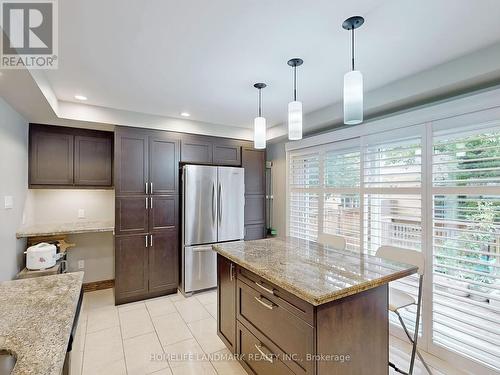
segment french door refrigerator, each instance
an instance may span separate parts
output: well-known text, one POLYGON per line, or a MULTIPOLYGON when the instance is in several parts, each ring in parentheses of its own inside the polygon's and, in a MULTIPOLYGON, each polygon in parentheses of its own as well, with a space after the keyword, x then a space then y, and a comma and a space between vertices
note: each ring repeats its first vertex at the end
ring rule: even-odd
POLYGON ((244 168, 191 165, 184 165, 182 171, 182 238, 181 291, 186 294, 205 289, 217 287, 217 275, 216 254, 212 249, 213 243, 242 240, 244 236, 244 168))

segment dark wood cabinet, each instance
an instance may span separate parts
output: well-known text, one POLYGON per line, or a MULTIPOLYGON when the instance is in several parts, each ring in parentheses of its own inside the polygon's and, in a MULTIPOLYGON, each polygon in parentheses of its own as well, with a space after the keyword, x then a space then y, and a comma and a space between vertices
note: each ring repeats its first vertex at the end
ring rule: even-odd
POLYGON ((149 189, 148 173, 148 134, 144 131, 128 130, 124 131, 118 129, 115 133, 115 181, 117 195, 131 195, 146 194, 147 189, 149 189))
POLYGON ((213 161, 213 142, 210 137, 183 135, 181 143, 181 161, 188 163, 211 164, 213 161))
POLYGON ((112 133, 98 131, 37 124, 30 124, 29 137, 29 188, 67 188, 82 187, 86 188, 93 187, 111 187, 113 183, 112 172, 113 159, 112 152, 113 146, 112 133))
POLYGON ((150 235, 149 260, 149 293, 159 293, 171 291, 176 289, 178 284, 178 245, 178 231, 176 227, 156 232, 150 235))
POLYGON ((232 353, 236 353, 236 272, 234 263, 219 255, 217 255, 218 289, 218 328, 217 326, 218 335, 232 353))
POLYGON ((219 140, 214 143, 213 149, 213 163, 217 165, 237 166, 241 166, 241 150, 242 148, 238 141, 230 140, 219 140))
POLYGON ((117 290, 115 294, 115 302, 119 304, 175 292, 178 284, 178 258, 179 244, 178 209, 179 189, 178 174, 180 150, 180 139, 177 133, 162 132, 143 129, 133 129, 118 127, 115 134, 115 158, 116 194, 115 203, 116 211, 115 222, 117 238, 116 244, 125 237, 133 237, 137 233, 143 233, 146 250, 141 261, 147 264, 146 272, 147 288, 141 292, 131 295, 123 288, 119 288, 124 279, 118 276, 118 272, 128 272, 119 266, 117 257, 116 273, 117 290))
POLYGON ((109 137, 83 136, 77 135, 74 141, 74 181, 75 185, 90 186, 112 186, 112 139, 109 137))
POLYGON ((266 207, 265 184, 265 151, 261 150, 257 150, 250 147, 243 147, 242 152, 242 165, 245 169, 245 240, 252 240, 265 238, 266 234, 266 220, 265 211, 266 207))
POLYGON ((124 196, 115 198, 115 231, 117 235, 132 234, 145 234, 149 232, 149 226, 148 216, 150 212, 149 208, 150 198, 146 196, 124 196))
POLYGON ((159 132, 154 132, 149 137, 149 147, 150 151, 149 160, 149 168, 150 194, 172 194, 178 192, 178 179, 180 148, 180 142, 175 133, 159 132))
POLYGON ((72 185, 74 176, 74 139, 73 135, 63 133, 50 129, 36 129, 30 128, 30 161, 29 165, 30 173, 30 185, 72 185))
POLYGON ((148 292, 148 258, 147 235, 139 235, 117 236, 115 239, 115 295, 120 297, 118 298, 124 302, 135 299, 144 295, 148 292))

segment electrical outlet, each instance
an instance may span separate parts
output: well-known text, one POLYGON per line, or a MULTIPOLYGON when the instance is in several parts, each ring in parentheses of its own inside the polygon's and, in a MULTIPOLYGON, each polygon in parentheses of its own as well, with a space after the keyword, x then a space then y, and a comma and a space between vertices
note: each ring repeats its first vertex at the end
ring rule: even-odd
POLYGON ((85 210, 83 208, 79 208, 81 209, 78 209, 78 218, 81 219, 85 218, 85 210))
POLYGON ((14 196, 5 196, 4 199, 4 208, 7 209, 12 209, 14 204, 13 197, 14 196))
POLYGON ((80 269, 80 270, 85 268, 85 261, 83 260, 79 260, 78 263, 78 269, 80 269))

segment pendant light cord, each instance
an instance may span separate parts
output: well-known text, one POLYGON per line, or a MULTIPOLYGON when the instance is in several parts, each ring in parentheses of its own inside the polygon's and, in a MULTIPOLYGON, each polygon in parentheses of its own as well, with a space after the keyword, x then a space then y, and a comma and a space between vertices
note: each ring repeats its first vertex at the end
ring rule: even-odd
POLYGON ((261 90, 259 87, 258 94, 258 117, 262 117, 261 114, 262 113, 261 108, 261 90))
POLYGON ((354 46, 355 42, 354 37, 354 27, 352 27, 352 49, 351 47, 352 53, 352 69, 354 72, 355 68, 355 63, 354 46))
POLYGON ((294 101, 297 101, 297 97, 296 82, 296 66, 295 64, 293 68, 294 74, 294 101))

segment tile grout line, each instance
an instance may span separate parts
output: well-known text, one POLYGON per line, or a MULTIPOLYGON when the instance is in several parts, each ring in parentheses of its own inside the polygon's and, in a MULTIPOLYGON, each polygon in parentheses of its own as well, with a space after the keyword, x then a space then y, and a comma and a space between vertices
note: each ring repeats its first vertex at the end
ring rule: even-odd
MULTIPOLYGON (((121 319, 120 314, 118 310, 118 307, 114 306, 117 308, 117 312, 120 330, 120 334, 122 350, 124 360, 125 368, 125 373, 128 374, 128 370, 127 361, 124 348, 124 342, 122 328, 121 323, 121 319)), ((114 288, 113 291, 114 293, 114 288)))
MULTIPOLYGON (((166 351, 161 341, 157 330, 150 312, 148 307, 146 303, 144 303, 149 317, 155 333, 157 339, 162 349, 164 355, 166 355, 166 351)), ((169 361, 167 358, 167 362, 168 368, 171 374, 173 374, 173 371, 169 361)), ((172 304, 174 303, 172 302, 171 302, 172 304)), ((154 374, 155 373, 151 374, 154 375, 154 374)))

